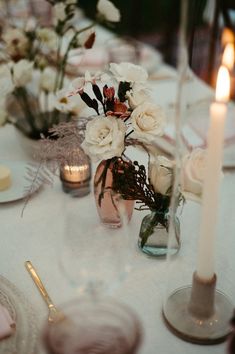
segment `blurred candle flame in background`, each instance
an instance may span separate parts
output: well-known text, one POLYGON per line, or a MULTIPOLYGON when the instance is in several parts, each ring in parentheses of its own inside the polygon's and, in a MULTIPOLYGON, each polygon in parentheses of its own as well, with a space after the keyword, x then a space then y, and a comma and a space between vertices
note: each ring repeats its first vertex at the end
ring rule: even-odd
POLYGON ((234 52, 234 44, 232 43, 228 43, 225 48, 222 59, 222 64, 227 67, 231 72, 232 68, 233 70, 235 57, 234 52))
POLYGON ((230 78, 228 69, 224 66, 222 65, 219 70, 217 78, 216 87, 216 91, 215 95, 216 101, 221 102, 226 102, 229 100, 230 90, 230 78))

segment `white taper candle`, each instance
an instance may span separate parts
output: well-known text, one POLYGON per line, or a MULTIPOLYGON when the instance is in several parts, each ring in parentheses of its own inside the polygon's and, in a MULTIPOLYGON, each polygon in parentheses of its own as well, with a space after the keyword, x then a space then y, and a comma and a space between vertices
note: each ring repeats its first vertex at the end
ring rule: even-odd
POLYGON ((210 112, 210 124, 208 133, 206 163, 203 188, 202 209, 202 216, 198 248, 197 269, 197 276, 206 281, 210 280, 213 278, 215 271, 215 239, 219 189, 221 177, 221 172, 223 149, 224 131, 224 127, 227 110, 226 102, 229 96, 229 74, 227 68, 221 67, 218 74, 216 93, 216 102, 211 103, 210 112))

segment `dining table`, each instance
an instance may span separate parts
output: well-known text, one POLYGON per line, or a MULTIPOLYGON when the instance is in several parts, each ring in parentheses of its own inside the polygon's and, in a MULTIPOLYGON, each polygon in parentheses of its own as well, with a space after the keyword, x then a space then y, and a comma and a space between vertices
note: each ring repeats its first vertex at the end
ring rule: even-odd
MULTIPOLYGON (((54 176, 53 185, 42 185, 31 197, 25 208, 24 194, 18 198, 7 201, 0 199, 0 275, 12 283, 20 292, 33 312, 35 327, 31 330, 39 333, 48 316, 48 310, 34 283, 25 268, 25 262, 30 260, 37 270, 48 292, 56 305, 63 304, 77 296, 74 289, 62 271, 59 262, 59 239, 63 229, 64 217, 64 210, 61 202, 62 198, 66 198, 66 208, 77 209, 89 223, 89 218, 98 219, 97 213, 90 213, 90 206, 94 204, 94 199, 92 193, 83 197, 73 197, 64 194, 59 176, 54 176)), ((154 354, 158 353, 173 354, 219 354, 227 352, 227 342, 214 345, 198 345, 184 341, 169 331, 164 322, 162 314, 163 302, 166 297, 168 282, 172 280, 168 272, 169 260, 160 258, 150 257, 140 251, 137 245, 138 235, 144 212, 135 210, 128 226, 128 231, 135 247, 130 248, 131 264, 130 270, 123 280, 112 294, 113 297, 131 307, 139 317, 143 330, 143 338, 139 350, 139 354, 154 354)), ((235 222, 233 206, 235 198, 235 144, 225 145, 225 159, 229 157, 229 164, 225 164, 221 184, 218 220, 217 254, 216 263, 219 274, 223 274, 224 290, 235 301, 235 257, 231 255, 235 247, 235 222)), ((174 277, 184 278, 183 268, 192 267, 191 260, 195 258, 196 250, 193 246, 198 237, 198 229, 200 210, 200 204, 188 200, 180 212, 181 236, 181 248, 175 259, 179 261, 179 268, 174 270, 174 277)), ((167 65, 162 61, 156 65, 156 70, 152 69, 149 75, 149 84, 154 102, 163 106, 168 116, 169 127, 174 125, 174 110, 178 85, 178 75, 176 69, 167 65)), ((9 162, 11 166, 20 162, 27 166, 33 159, 23 149, 16 137, 15 128, 12 124, 6 124, 0 128, 0 164, 5 164, 9 162)), ((185 79, 185 93, 188 107, 198 110, 201 102, 213 99, 214 91, 190 70, 189 77, 185 79)), ((183 119, 183 126, 187 128, 187 138, 196 148, 201 139, 187 123, 187 112, 183 119)), ((168 150, 169 145, 162 140, 155 144, 161 153, 171 157, 174 150, 174 143, 170 142, 172 149, 168 150)), ((133 152, 133 159, 138 158, 138 152, 133 152)), ((26 310, 25 317, 31 319, 26 310)), ((25 178, 25 186, 29 183, 25 178)))

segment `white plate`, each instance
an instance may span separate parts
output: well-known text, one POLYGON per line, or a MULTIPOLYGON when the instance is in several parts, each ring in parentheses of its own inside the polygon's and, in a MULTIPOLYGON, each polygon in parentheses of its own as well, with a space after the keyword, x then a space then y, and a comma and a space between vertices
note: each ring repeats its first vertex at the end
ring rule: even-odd
MULTIPOLYGON (((15 201, 21 199, 25 197, 25 188, 30 186, 30 182, 26 179, 27 165, 28 167, 27 162, 21 161, 6 161, 0 160, 0 165, 3 165, 9 168, 11 172, 11 177, 12 181, 11 185, 8 189, 1 191, 0 192, 0 203, 10 202, 15 201)), ((38 179, 37 183, 34 183, 34 187, 30 193, 31 194, 35 192, 40 186, 41 184, 38 179)))
POLYGON ((19 290, 11 283, 4 277, 0 276, 0 302, 3 306, 7 308, 11 316, 16 323, 16 327, 15 332, 11 336, 0 341, 0 353, 5 354, 33 354, 35 349, 36 344, 38 335, 38 329, 36 323, 36 317, 33 309, 29 302, 19 290))

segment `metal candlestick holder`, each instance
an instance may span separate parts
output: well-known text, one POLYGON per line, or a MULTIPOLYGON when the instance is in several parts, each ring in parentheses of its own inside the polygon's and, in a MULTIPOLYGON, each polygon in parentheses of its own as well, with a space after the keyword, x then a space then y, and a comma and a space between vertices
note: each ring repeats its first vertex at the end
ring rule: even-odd
POLYGON ((166 300, 163 311, 163 316, 167 326, 175 335, 186 341, 199 344, 215 344, 223 342, 227 337, 231 330, 229 321, 232 317, 234 306, 228 297, 224 294, 216 289, 216 275, 209 281, 204 281, 197 276, 196 272, 194 272, 193 277, 192 286, 186 286, 175 290, 166 300))

